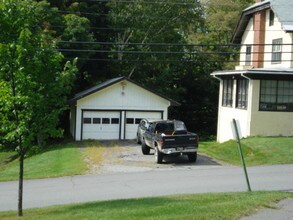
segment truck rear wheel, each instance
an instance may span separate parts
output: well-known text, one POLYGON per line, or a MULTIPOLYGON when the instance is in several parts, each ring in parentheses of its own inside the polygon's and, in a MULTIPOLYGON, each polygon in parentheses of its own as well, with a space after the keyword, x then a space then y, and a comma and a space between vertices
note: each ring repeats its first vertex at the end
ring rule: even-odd
POLYGON ((158 147, 155 147, 155 158, 157 163, 160 164, 162 163, 163 159, 163 153, 161 153, 158 149, 158 147))
POLYGON ((188 154, 188 158, 189 162, 196 162, 197 158, 197 152, 193 153, 188 154))
POLYGON ((142 140, 141 149, 142 149, 142 153, 145 155, 149 155, 150 153, 150 147, 147 146, 144 140, 142 140))

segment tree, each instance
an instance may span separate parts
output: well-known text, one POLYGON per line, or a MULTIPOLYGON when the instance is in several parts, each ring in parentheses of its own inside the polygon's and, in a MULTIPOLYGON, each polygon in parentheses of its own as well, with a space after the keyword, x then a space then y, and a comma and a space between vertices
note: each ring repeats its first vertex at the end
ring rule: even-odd
POLYGON ((76 82, 74 85, 73 92, 78 92, 92 85, 97 81, 99 81, 104 78, 109 77, 109 69, 107 61, 101 61, 108 59, 107 54, 95 52, 93 51, 100 49, 100 46, 98 42, 107 42, 112 33, 107 24, 107 19, 108 8, 106 7, 107 1, 87 1, 65 0, 48 0, 53 7, 57 7, 59 9, 59 13, 57 17, 61 18, 62 21, 52 27, 57 30, 62 29, 58 36, 60 40, 58 46, 60 50, 66 58, 71 58, 77 56, 79 57, 78 64, 79 73, 77 77, 76 82))
POLYGON ((19 156, 19 184, 18 215, 22 217, 23 179, 23 169, 25 156, 29 149, 36 145, 43 146, 46 140, 51 137, 60 137, 63 131, 57 127, 60 113, 66 108, 66 96, 70 91, 76 70, 75 63, 67 62, 63 69, 61 65, 63 57, 56 49, 50 33, 47 29, 48 20, 45 19, 43 12, 48 10, 47 5, 43 2, 37 3, 31 0, 5 0, 0 3, 0 22, 1 26, 0 41, 0 83, 1 87, 0 104, 0 110, 1 128, 0 132, 2 136, 0 140, 2 144, 9 144, 15 148, 19 156))
POLYGON ((202 9, 199 1, 195 1, 187 0, 180 2, 174 0, 168 1, 153 1, 151 2, 141 0, 132 2, 118 1, 113 1, 108 3, 109 11, 108 17, 110 26, 117 29, 110 40, 113 43, 109 57, 114 60, 118 61, 112 70, 117 74, 126 75, 135 79, 140 82, 144 79, 148 79, 163 75, 165 71, 169 73, 173 65, 171 60, 180 60, 184 55, 185 48, 182 46, 171 46, 174 44, 186 43, 187 35, 190 26, 196 28, 201 26, 203 20, 202 13, 202 9), (152 45, 148 43, 157 43, 152 45), (161 45, 164 43, 170 45, 161 45))
POLYGON ((215 53, 207 55, 209 60, 214 60, 218 66, 218 70, 225 69, 234 69, 235 65, 237 65, 238 55, 239 48, 234 46, 228 46, 231 42, 232 36, 237 24, 239 18, 243 9, 249 6, 255 0, 204 0, 203 3, 205 11, 205 27, 201 33, 195 32, 189 36, 189 40, 191 43, 207 45, 201 49, 205 52, 215 53))

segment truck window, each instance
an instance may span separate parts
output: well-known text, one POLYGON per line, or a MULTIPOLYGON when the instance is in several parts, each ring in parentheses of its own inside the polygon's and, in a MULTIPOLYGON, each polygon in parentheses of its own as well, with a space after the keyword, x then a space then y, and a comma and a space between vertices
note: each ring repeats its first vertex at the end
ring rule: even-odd
POLYGON ((178 130, 183 131, 181 130, 186 131, 187 130, 185 124, 181 121, 176 121, 174 122, 175 126, 175 130, 178 131, 178 130))
POLYGON ((157 133, 172 133, 174 130, 174 123, 160 123, 158 124, 157 125, 155 131, 157 133))

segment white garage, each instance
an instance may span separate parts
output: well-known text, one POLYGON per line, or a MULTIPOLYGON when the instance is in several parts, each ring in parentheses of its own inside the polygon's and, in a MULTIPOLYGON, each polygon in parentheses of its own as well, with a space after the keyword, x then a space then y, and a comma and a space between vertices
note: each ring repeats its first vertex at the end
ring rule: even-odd
POLYGON ((70 117, 70 131, 75 140, 97 139, 98 140, 114 140, 135 139, 136 137, 137 126, 142 118, 167 119, 168 115, 168 107, 172 105, 177 106, 180 104, 153 91, 148 89, 125 77, 118 77, 105 82, 75 95, 69 102, 71 106, 70 117))

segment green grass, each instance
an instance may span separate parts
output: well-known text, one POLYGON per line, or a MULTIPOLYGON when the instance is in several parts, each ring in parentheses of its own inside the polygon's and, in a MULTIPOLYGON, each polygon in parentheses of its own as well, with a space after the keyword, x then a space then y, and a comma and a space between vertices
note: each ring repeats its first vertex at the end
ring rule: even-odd
MULTIPOLYGON (((259 165, 285 164, 293 164, 293 137, 252 137, 250 138, 242 139, 241 143, 245 158, 246 164, 250 166, 259 165)), ((231 164, 236 165, 240 165, 241 162, 238 150, 238 145, 236 141, 230 141, 220 144, 216 142, 211 141, 209 142, 201 142, 199 148, 199 153, 204 153, 218 160, 231 164)))
MULTIPOLYGON (((231 193, 209 194, 184 195, 150 198, 106 201, 71 205, 56 206, 45 208, 33 209, 25 210, 23 219, 52 219, 56 220, 60 219, 64 220, 79 219, 109 219, 113 220, 136 219, 158 219, 162 220, 167 219, 201 219, 205 220, 210 219, 223 219, 227 220, 232 219, 238 219, 243 216, 249 215, 264 207, 274 208, 274 203, 284 198, 293 197, 293 195, 288 193, 274 192, 257 192, 247 193, 231 193)), ((0 219, 4 220, 13 219, 17 219, 16 215, 16 211, 11 212, 0 212, 0 219)))
MULTIPOLYGON (((87 169, 87 165, 84 159, 85 157, 90 158, 92 162, 98 162, 102 161, 103 146, 98 141, 86 141, 82 142, 65 143, 49 147, 48 150, 32 156, 25 159, 24 168, 25 179, 29 179, 55 177, 82 174, 86 173, 87 169), (82 151, 79 149, 81 148, 85 149, 82 151)), ((253 137, 241 140, 241 143, 244 151, 246 164, 250 166, 257 165, 284 164, 293 164, 293 137, 253 137)), ((240 165, 240 157, 238 152, 237 143, 234 141, 229 141, 221 144, 211 141, 207 142, 201 141, 199 148, 199 153, 203 153, 223 162, 236 165, 240 165)), ((9 160, 16 152, 0 152, 0 181, 18 180, 19 167, 18 160, 9 160)))
MULTIPOLYGON (((75 144, 70 143, 66 144, 52 146, 46 151, 32 156, 25 159, 24 166, 24 179, 30 179, 43 178, 64 176, 82 174, 87 170, 86 162, 83 159, 83 155, 80 150, 75 144)), ((4 162, 8 156, 12 156, 15 152, 0 152, 0 181, 17 180, 19 171, 19 163, 17 159, 7 163, 4 162)))

